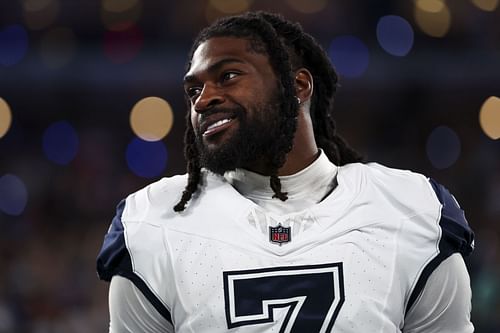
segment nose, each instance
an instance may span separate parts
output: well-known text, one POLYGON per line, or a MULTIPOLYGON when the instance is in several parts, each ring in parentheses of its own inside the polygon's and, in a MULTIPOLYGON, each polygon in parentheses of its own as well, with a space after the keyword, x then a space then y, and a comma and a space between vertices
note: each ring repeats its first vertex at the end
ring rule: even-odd
POLYGON ((210 109, 219 104, 223 103, 224 98, 220 91, 216 86, 209 84, 205 84, 202 91, 198 97, 193 105, 194 109, 197 113, 202 113, 210 109))

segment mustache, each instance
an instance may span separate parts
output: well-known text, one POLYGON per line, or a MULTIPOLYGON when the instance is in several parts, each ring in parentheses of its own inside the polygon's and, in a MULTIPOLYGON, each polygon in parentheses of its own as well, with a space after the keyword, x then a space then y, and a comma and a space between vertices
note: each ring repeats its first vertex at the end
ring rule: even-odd
POLYGON ((236 107, 215 107, 204 112, 200 115, 199 122, 200 124, 206 121, 206 119, 210 117, 215 114, 223 114, 229 117, 234 118, 240 117, 245 113, 245 109, 243 107, 239 106, 234 106, 236 107))

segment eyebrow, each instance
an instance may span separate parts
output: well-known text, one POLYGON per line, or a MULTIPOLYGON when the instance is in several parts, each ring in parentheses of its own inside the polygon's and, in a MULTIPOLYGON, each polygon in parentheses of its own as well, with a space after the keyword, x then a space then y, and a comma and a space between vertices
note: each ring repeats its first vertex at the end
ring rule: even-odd
MULTIPOLYGON (((206 70, 206 72, 211 73, 217 72, 221 68, 227 64, 238 63, 242 64, 246 63, 242 60, 238 58, 224 58, 210 65, 206 70)), ((196 77, 196 75, 185 75, 183 81, 185 83, 189 83, 198 81, 196 77)))

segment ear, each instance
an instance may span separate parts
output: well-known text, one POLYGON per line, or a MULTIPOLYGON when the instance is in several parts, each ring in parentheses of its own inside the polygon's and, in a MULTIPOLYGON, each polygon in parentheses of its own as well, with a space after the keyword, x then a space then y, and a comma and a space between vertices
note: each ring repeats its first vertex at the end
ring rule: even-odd
POLYGON ((300 103, 308 102, 312 96, 313 92, 313 78, 311 73, 305 68, 299 68, 295 73, 295 84, 296 96, 300 99, 300 103))

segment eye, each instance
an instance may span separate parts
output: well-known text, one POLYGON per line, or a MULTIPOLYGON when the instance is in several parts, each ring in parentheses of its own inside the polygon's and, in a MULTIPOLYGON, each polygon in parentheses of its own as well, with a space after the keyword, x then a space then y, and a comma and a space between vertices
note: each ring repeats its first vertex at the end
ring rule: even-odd
POLYGON ((196 87, 196 86, 194 87, 190 87, 186 89, 186 93, 189 98, 191 99, 197 96, 201 93, 202 89, 201 87, 196 87))
POLYGON ((225 81, 231 80, 239 75, 239 73, 232 71, 227 72, 223 73, 222 78, 223 83, 225 81))

